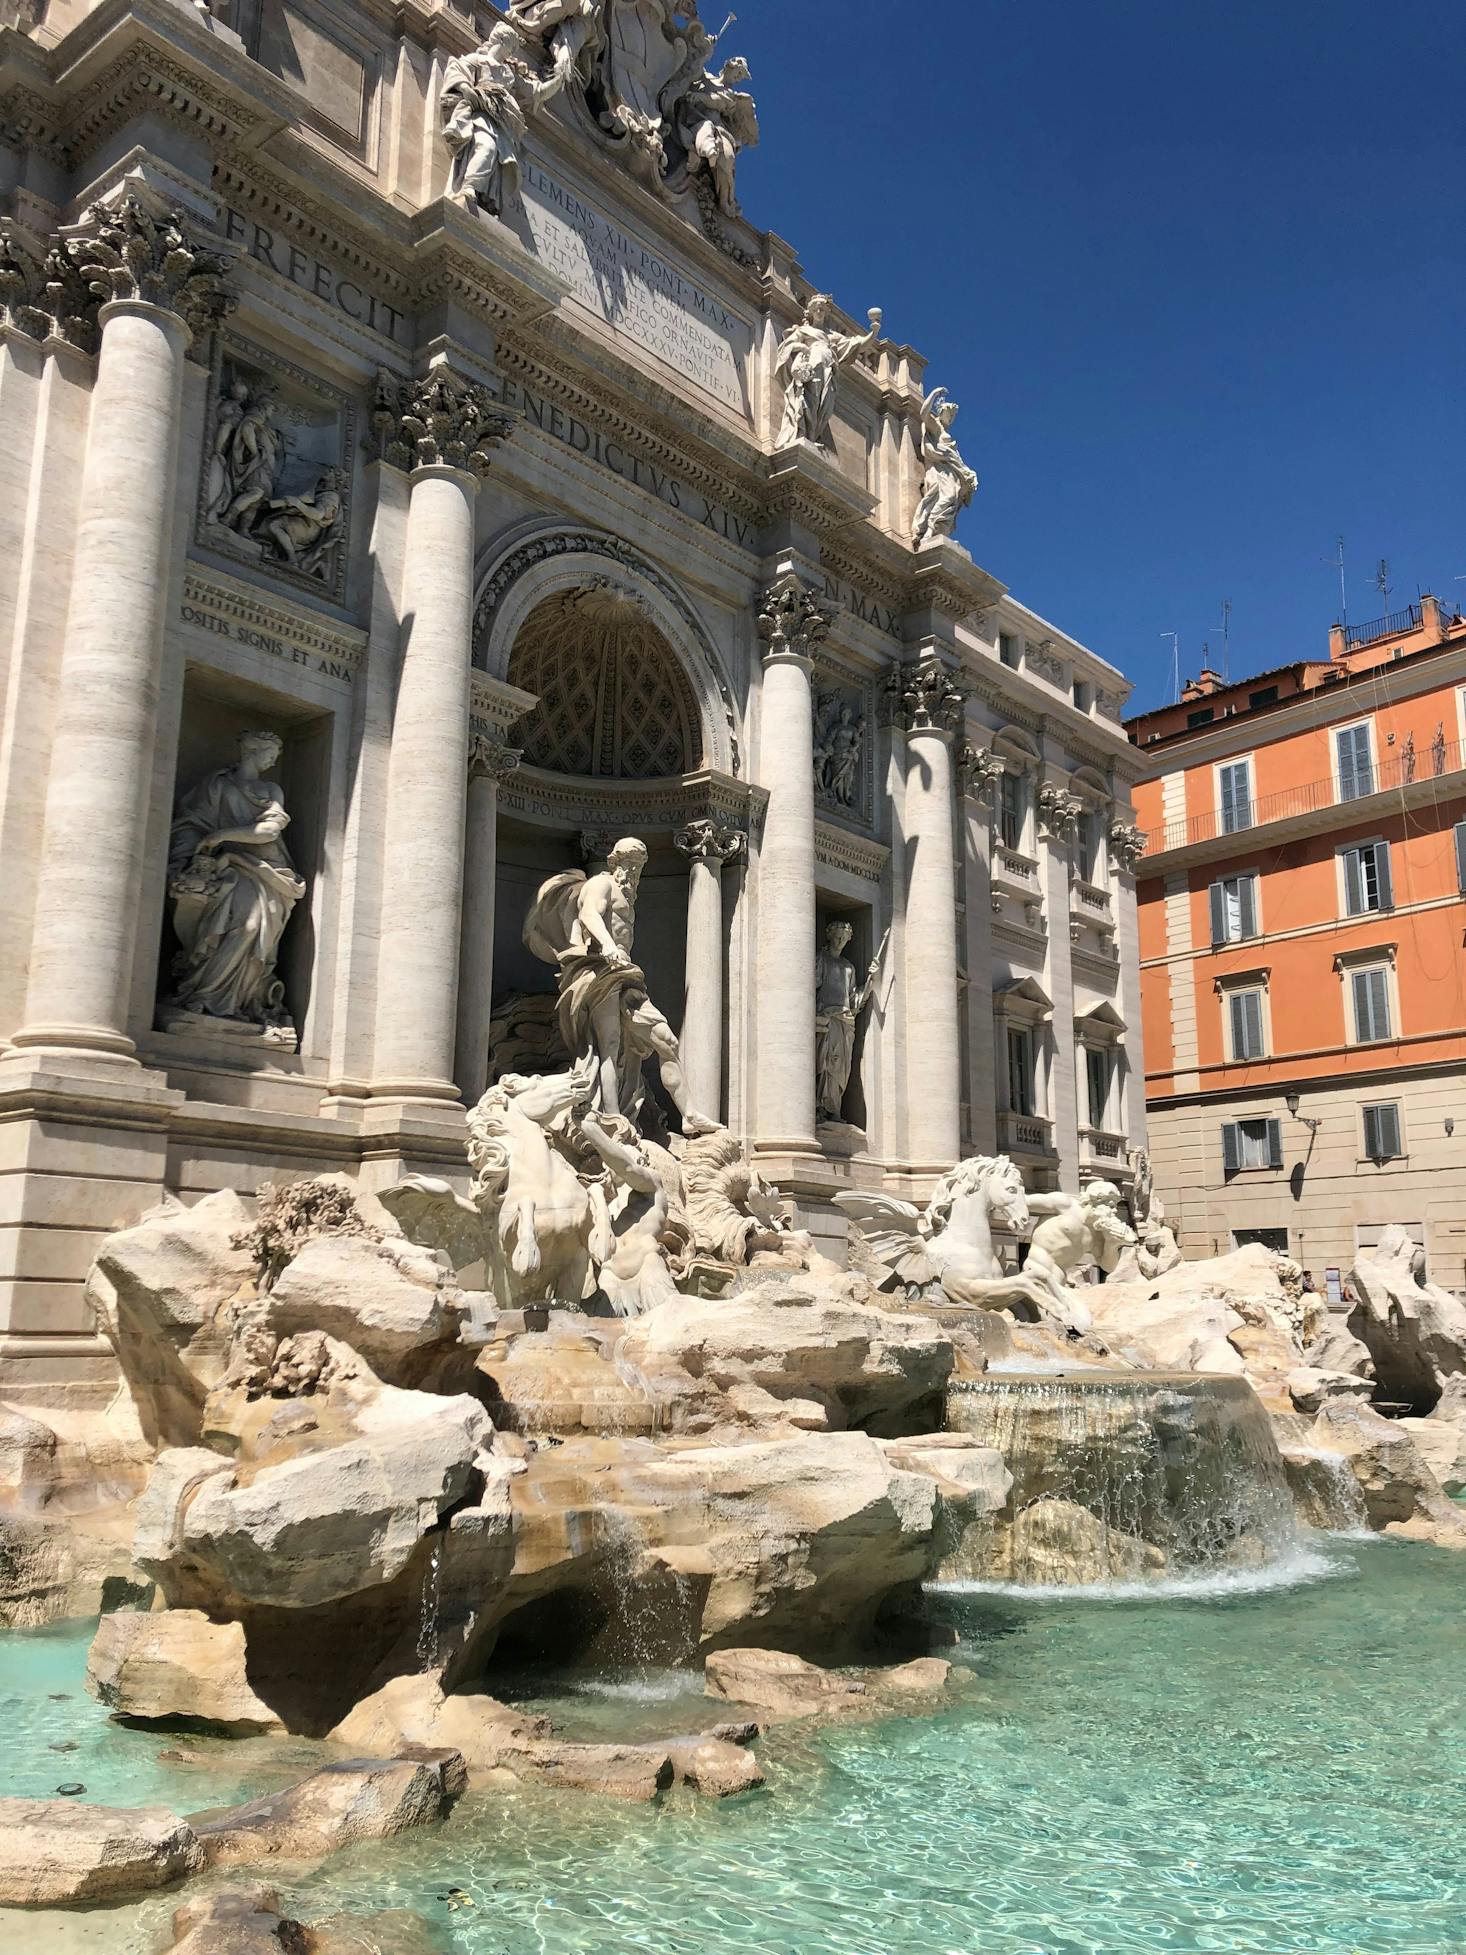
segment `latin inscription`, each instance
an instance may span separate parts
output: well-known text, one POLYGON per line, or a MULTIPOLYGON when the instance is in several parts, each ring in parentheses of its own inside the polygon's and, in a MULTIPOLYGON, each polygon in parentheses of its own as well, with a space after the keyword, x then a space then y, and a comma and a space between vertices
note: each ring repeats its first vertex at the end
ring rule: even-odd
POLYGON ((828 575, 825 579, 825 595, 831 601, 849 610, 852 615, 890 636, 897 637, 901 635, 897 614, 894 610, 871 599, 850 583, 828 575))
POLYGON ((304 252, 267 227, 249 219, 231 208, 225 211, 227 240, 244 246, 255 259, 298 286, 342 311, 346 317, 398 343, 410 343, 406 315, 354 282, 339 275, 332 266, 304 252))
POLYGON ((523 414, 527 421, 620 478, 653 495, 673 509, 682 511, 720 536, 749 551, 757 545, 757 528, 669 473, 641 459, 621 443, 588 426, 557 403, 544 399, 506 376, 500 390, 505 405, 523 414))
POLYGON ((254 627, 246 622, 184 603, 179 614, 183 623, 235 643, 350 685, 354 677, 354 662, 326 656, 274 633, 254 627))
POLYGON ((725 306, 532 162, 523 172, 524 203, 537 258, 566 284, 573 296, 613 327, 668 363, 725 404, 747 414, 744 376, 752 338, 751 328, 725 306))

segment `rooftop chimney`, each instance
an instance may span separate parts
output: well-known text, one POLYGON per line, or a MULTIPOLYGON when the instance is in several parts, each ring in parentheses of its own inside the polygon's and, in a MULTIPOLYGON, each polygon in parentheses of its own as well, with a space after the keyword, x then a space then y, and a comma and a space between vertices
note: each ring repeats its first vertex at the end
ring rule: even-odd
POLYGON ((1223 683, 1221 676, 1208 665, 1204 665, 1198 678, 1187 681, 1181 696, 1183 703, 1195 700, 1216 693, 1222 689, 1223 683))

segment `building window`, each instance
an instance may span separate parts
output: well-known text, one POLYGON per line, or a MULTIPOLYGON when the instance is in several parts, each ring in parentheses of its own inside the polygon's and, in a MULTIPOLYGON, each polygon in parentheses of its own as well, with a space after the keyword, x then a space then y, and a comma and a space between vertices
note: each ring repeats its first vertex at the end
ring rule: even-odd
POLYGON ((1232 1063, 1241 1063, 1262 1058, 1265 1052, 1265 1038, 1263 1008, 1263 991, 1259 986, 1227 992, 1227 1005, 1230 1034, 1232 1063))
POLYGON ((1014 670, 1019 669, 1021 661, 1021 650, 1019 638, 1011 634, 1000 632, 998 641, 1000 661, 1004 666, 1014 670))
POLYGON ((1022 851, 1025 825, 1024 787, 1023 776, 1006 770, 999 781, 999 832, 1002 845, 1013 851, 1022 851))
POLYGON ((1253 824, 1250 761, 1243 760, 1222 765, 1218 769, 1218 794, 1222 833, 1233 833, 1248 828, 1253 824))
POLYGON ((1366 1043, 1387 1040, 1393 1037, 1387 965, 1351 970, 1350 977, 1353 1005, 1355 1042, 1366 1043))
POLYGON ((1220 879, 1209 886, 1212 946, 1244 940, 1258 935, 1257 874, 1250 872, 1220 879))
POLYGON ((1466 894, 1466 820, 1455 826, 1454 832, 1458 885, 1458 889, 1462 894, 1466 894))
POLYGON ((1098 812, 1084 809, 1079 816, 1076 827, 1076 870, 1080 881, 1093 885, 1098 881, 1100 866, 1100 854, 1102 834, 1102 819, 1098 812))
POLYGON ((1215 717, 1215 711, 1211 706, 1190 711, 1187 716, 1187 729, 1194 729, 1211 723, 1215 717))
POLYGON ((1364 1156, 1376 1162, 1400 1158, 1403 1154, 1398 1102, 1363 1105, 1364 1156))
POLYGON ((1257 689, 1249 694, 1248 703, 1249 711, 1270 705, 1277 702, 1279 695, 1279 689, 1275 685, 1257 689))
POLYGON ((1229 1175, 1244 1171, 1282 1167, 1281 1123, 1278 1119, 1254 1118, 1224 1124, 1222 1128, 1224 1174, 1229 1175))
POLYGON ((1342 850, 1344 882, 1345 914, 1352 916, 1387 910, 1392 907, 1392 888, 1389 845, 1385 842, 1371 842, 1342 850))
POLYGON ((1085 1053, 1088 1099, 1089 1126, 1102 1132, 1109 1131, 1109 1108, 1113 1063, 1111 1052, 1103 1047, 1085 1046, 1085 1053))
POLYGON ((1009 1026, 1007 1034, 1008 1052, 1010 1110, 1017 1115, 1033 1117, 1036 1110, 1036 1079, 1034 1034, 1030 1027, 1009 1026))
POLYGON ((1335 730, 1335 743, 1339 800, 1345 801, 1371 794, 1374 790, 1374 783, 1369 724, 1367 722, 1335 730))
POLYGON ((1075 707, 1082 712, 1089 713, 1092 701, 1092 688, 1087 682, 1075 680, 1072 685, 1072 693, 1075 707))

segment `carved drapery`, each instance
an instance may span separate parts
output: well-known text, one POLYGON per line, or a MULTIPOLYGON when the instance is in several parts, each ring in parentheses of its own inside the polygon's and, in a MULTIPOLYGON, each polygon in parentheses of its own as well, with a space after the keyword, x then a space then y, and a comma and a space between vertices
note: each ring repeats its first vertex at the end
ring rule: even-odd
POLYGON ((381 460, 404 470, 433 466, 456 467, 482 480, 491 466, 492 452, 514 429, 514 417, 483 387, 464 378, 440 363, 424 379, 405 379, 381 369, 378 373, 372 419, 381 460))
POLYGON ((1073 832, 1084 805, 1078 797, 1053 783, 1044 783, 1039 787, 1036 797, 1036 807, 1040 822, 1049 834, 1058 840, 1073 832))
POLYGON ((960 790, 964 797, 982 800, 991 810, 996 782, 1005 770, 1003 760, 990 749, 980 747, 970 742, 963 742, 958 755, 958 771, 960 790))

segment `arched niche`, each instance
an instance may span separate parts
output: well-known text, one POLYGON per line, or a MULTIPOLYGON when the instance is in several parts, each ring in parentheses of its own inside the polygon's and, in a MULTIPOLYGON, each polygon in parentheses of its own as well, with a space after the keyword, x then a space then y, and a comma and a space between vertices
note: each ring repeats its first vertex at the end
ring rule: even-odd
MULTIPOLYGON (((526 671, 531 652, 562 693, 571 680, 553 645, 571 638, 577 621, 603 645, 617 632, 632 649, 632 683, 624 694, 631 718, 651 723, 646 689, 660 673, 674 714, 685 720, 686 773, 702 767, 738 777, 743 772, 740 722, 731 684, 705 625, 673 580, 619 538, 588 529, 546 529, 502 544, 482 577, 475 597, 473 664, 494 677, 537 691, 527 678, 515 677, 514 664, 522 635, 528 632, 519 670, 526 671)), ((589 703, 582 687, 577 701, 582 709, 589 703)), ((618 688, 612 687, 611 704, 614 712, 618 688)), ((576 771, 550 762, 555 771, 576 771)), ((528 717, 515 733, 526 733, 528 717)))

